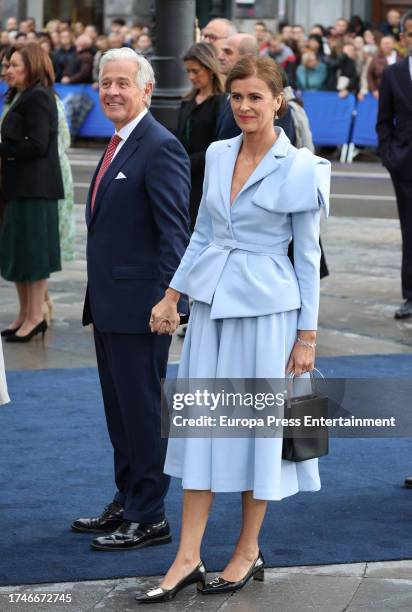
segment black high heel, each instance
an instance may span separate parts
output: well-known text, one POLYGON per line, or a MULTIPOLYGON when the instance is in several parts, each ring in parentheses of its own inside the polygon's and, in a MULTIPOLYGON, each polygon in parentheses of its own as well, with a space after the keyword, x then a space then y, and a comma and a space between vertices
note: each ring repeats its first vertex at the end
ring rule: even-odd
POLYGON ((199 589, 202 594, 211 594, 237 591, 244 587, 248 581, 252 578, 257 581, 264 582, 264 570, 265 562, 262 554, 260 551, 258 556, 245 576, 240 580, 236 582, 231 582, 226 580, 221 577, 217 577, 206 585, 203 589, 199 589))
POLYGON ((205 588, 207 571, 202 561, 201 560, 197 567, 189 574, 181 580, 171 589, 165 589, 158 587, 150 590, 140 595, 135 595, 135 600, 140 603, 156 603, 169 601, 175 597, 181 590, 190 585, 197 583, 199 591, 201 586, 205 588))
POLYGON ((16 328, 10 329, 12 328, 7 328, 1 331, 0 335, 5 338, 9 337, 13 335, 20 329, 21 325, 16 328))
POLYGON ((31 340, 35 336, 40 333, 44 339, 44 335, 48 328, 47 322, 43 319, 39 324, 34 327, 29 333, 24 336, 18 336, 14 333, 13 335, 6 337, 6 342, 17 343, 25 343, 31 340))

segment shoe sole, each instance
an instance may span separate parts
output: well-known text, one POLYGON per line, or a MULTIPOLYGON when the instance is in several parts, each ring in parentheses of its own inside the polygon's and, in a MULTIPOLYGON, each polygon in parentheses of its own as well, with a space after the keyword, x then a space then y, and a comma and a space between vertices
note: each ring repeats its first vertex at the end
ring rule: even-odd
POLYGON ((96 533, 100 534, 111 533, 117 529, 122 523, 117 524, 119 525, 110 528, 106 530, 92 529, 85 528, 79 527, 72 525, 70 527, 73 532, 84 533, 96 533))
POLYGON ((107 547, 103 545, 97 544, 96 545, 93 541, 90 545, 92 549, 102 551, 108 552, 115 551, 121 551, 134 550, 146 547, 167 544, 173 541, 171 536, 164 536, 164 537, 151 540, 132 546, 125 547, 119 546, 113 546, 107 547))

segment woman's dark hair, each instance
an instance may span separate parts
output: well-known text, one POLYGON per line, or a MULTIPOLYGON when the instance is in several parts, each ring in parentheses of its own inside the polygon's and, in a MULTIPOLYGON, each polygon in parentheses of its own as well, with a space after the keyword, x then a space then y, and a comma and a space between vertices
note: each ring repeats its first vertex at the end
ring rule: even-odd
POLYGON ((25 45, 21 48, 15 51, 17 53, 21 56, 26 72, 26 87, 30 87, 36 84, 40 84, 45 87, 50 88, 54 85, 55 77, 52 61, 47 53, 38 43, 30 42, 25 45))
MULTIPOLYGON (((214 96, 224 93, 224 88, 220 72, 220 67, 216 51, 213 45, 204 42, 200 42, 191 46, 183 57, 183 61, 196 61, 203 67, 210 71, 211 75, 214 96)), ((197 94, 197 90, 193 89, 186 97, 190 99, 194 98, 197 94)))
MULTIPOLYGON (((272 58, 266 57, 260 57, 256 58, 248 57, 244 57, 236 64, 227 76, 226 85, 226 91, 231 94, 231 87, 234 80, 242 80, 254 76, 264 81, 274 96, 275 97, 283 93, 284 89, 283 84, 283 77, 282 70, 272 58)), ((287 110, 287 103, 283 96, 280 108, 278 110, 278 118, 284 116, 287 110)))
MULTIPOLYGON (((16 49, 13 47, 8 47, 2 52, 1 57, 1 63, 5 60, 9 63, 10 63, 11 56, 12 56, 16 49)), ((17 90, 14 88, 8 88, 4 95, 4 100, 6 104, 10 104, 16 94, 17 90)))
POLYGON ((325 55, 324 50, 323 40, 321 36, 317 34, 310 34, 308 38, 308 40, 315 40, 319 45, 319 49, 317 53, 318 56, 322 57, 325 55))
POLYGON ((317 23, 312 26, 312 29, 317 28, 321 30, 322 34, 322 36, 326 36, 326 28, 321 24, 317 23))
POLYGON ((362 36, 366 28, 363 21, 359 15, 353 15, 350 19, 348 26, 348 32, 358 34, 362 36))

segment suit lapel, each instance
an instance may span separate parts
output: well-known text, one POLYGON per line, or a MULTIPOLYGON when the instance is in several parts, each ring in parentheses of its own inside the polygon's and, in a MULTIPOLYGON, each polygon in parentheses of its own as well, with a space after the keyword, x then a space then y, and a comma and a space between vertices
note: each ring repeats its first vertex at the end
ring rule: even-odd
MULTIPOLYGON (((273 147, 269 150, 249 177, 236 197, 255 184, 260 181, 273 172, 279 169, 281 164, 276 158, 286 156, 290 142, 283 130, 280 128, 276 128, 278 137, 273 147)), ((242 134, 227 143, 227 147, 222 150, 219 159, 219 179, 221 194, 228 211, 230 211, 230 196, 232 180, 237 157, 242 143, 242 134)))
POLYGON ((118 173, 122 166, 127 160, 139 147, 142 139, 146 131, 153 121, 151 114, 147 113, 132 132, 120 150, 110 164, 101 181, 97 192, 92 213, 91 212, 91 195, 93 190, 94 182, 103 159, 104 154, 96 169, 89 192, 87 206, 89 213, 89 225, 93 223, 98 213, 103 201, 105 193, 109 185, 118 173))
POLYGON ((236 161, 242 141, 242 135, 228 141, 226 145, 221 151, 218 159, 219 185, 221 194, 225 207, 229 212, 230 208, 230 193, 233 174, 236 161))
POLYGON ((398 64, 401 77, 402 88, 403 92, 406 96, 408 102, 411 107, 412 105, 412 80, 410 71, 409 66, 409 56, 406 59, 398 64))

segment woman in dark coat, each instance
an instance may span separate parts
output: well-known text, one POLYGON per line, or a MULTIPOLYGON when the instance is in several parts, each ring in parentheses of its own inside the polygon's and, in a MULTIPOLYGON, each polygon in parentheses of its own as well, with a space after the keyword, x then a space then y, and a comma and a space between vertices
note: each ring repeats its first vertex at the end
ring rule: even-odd
POLYGON ((205 154, 208 147, 216 138, 216 129, 218 116, 225 99, 223 85, 219 71, 219 64, 214 47, 207 43, 202 42, 191 46, 184 58, 188 76, 193 88, 183 101, 179 113, 177 136, 185 148, 190 158, 192 187, 191 191, 190 204, 191 230, 193 231, 202 194, 205 162, 205 154))
POLYGON ((20 309, 16 318, 2 334, 8 342, 26 342, 39 333, 44 334, 48 326, 41 313, 49 275, 61 269, 58 224, 57 200, 64 197, 64 193, 58 154, 57 130, 58 126, 57 109, 50 76, 54 74, 50 59, 46 52, 36 43, 29 43, 12 55, 7 73, 7 78, 12 97, 10 107, 2 122, 0 150, 2 186, 6 203, 4 217, 0 230, 0 270, 3 278, 16 283, 20 309))

